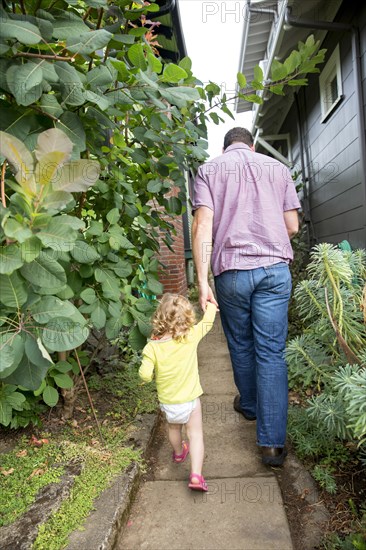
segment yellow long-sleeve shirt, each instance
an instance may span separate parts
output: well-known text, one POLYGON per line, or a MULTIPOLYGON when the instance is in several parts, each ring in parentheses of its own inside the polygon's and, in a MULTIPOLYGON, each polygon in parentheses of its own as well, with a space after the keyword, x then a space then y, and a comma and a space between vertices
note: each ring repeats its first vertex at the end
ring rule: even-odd
POLYGON ((149 341, 143 349, 143 357, 139 372, 139 376, 146 382, 151 382, 155 370, 156 381, 159 401, 164 404, 177 404, 192 401, 203 393, 199 378, 197 354, 197 347, 200 341, 212 328, 216 313, 216 306, 208 302, 207 308, 202 320, 192 327, 186 338, 180 342, 173 339, 162 341, 157 340, 149 341))

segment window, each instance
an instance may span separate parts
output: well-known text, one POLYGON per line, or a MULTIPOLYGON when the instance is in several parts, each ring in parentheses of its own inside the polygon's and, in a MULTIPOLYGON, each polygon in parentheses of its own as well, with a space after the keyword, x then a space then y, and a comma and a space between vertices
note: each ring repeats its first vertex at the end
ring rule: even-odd
POLYGON ((319 78, 321 105, 321 111, 322 115, 321 122, 325 122, 331 113, 343 98, 342 91, 342 86, 341 67, 339 46, 337 46, 326 64, 319 78))

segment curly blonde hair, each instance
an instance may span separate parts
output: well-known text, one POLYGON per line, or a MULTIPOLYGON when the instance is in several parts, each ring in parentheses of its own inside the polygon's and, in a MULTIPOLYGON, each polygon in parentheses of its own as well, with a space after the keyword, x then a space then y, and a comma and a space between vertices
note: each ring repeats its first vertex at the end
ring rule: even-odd
POLYGON ((178 341, 184 339, 188 334, 192 326, 195 324, 196 320, 194 309, 188 299, 181 295, 176 294, 166 293, 162 297, 152 320, 152 337, 160 337, 166 334, 171 334, 173 339, 178 341))

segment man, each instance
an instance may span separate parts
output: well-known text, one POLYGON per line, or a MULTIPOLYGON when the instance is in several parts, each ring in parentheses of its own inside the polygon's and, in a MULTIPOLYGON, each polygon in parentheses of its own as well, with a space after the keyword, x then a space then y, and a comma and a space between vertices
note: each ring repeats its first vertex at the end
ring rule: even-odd
POLYGON ((261 447, 263 464, 281 466, 287 454, 285 446, 287 421, 288 391, 287 368, 284 355, 288 324, 288 306, 291 290, 291 277, 288 265, 293 258, 290 240, 298 231, 298 209, 300 205, 291 175, 287 167, 275 159, 255 152, 251 133, 244 128, 234 128, 225 135, 223 154, 199 167, 194 187, 193 253, 198 280, 200 305, 204 310, 207 302, 217 303, 208 282, 208 269, 211 262, 222 323, 229 347, 235 383, 239 392, 234 401, 234 409, 250 421, 257 420, 257 443, 261 447))

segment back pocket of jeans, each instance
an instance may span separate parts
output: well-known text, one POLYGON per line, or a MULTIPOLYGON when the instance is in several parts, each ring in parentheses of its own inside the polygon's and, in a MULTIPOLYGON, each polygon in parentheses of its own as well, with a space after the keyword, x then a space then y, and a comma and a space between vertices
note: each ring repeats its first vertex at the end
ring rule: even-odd
POLYGON ((266 267, 265 270, 267 274, 268 290, 276 294, 287 294, 291 292, 292 287, 292 283, 291 274, 288 265, 283 263, 270 267, 266 267))

